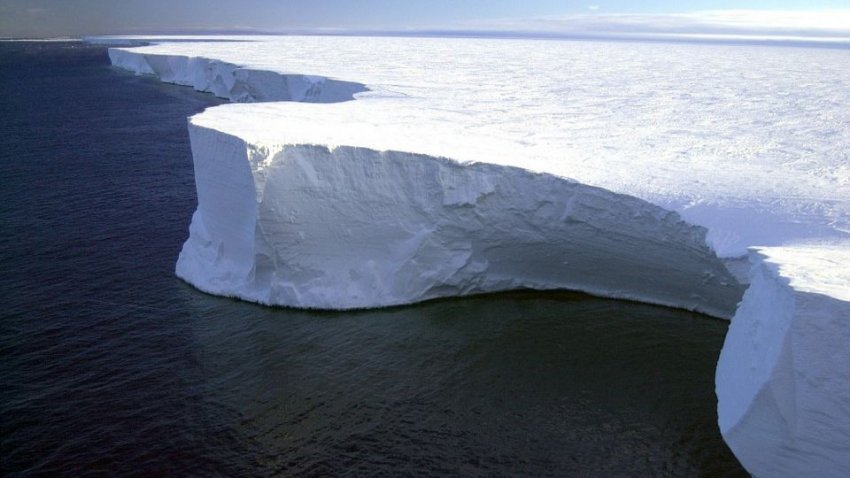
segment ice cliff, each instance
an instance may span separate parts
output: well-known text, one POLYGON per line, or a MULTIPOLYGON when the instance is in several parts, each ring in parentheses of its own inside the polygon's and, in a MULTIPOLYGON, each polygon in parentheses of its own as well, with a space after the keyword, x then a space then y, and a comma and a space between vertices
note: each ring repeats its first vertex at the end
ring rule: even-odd
MULTIPOLYGON (((719 423, 724 438, 747 469, 756 476, 843 476, 850 467, 850 373, 850 339, 848 209, 845 134, 834 126, 846 124, 837 54, 818 52, 824 58, 802 70, 788 70, 784 58, 808 54, 795 51, 739 59, 740 51, 724 50, 718 58, 738 58, 731 63, 700 55, 698 68, 685 53, 666 81, 663 68, 648 80, 622 85, 608 80, 624 72, 584 79, 580 63, 565 81, 557 69, 532 76, 517 76, 538 53, 523 42, 498 51, 498 68, 489 60, 487 44, 467 56, 434 40, 404 40, 404 54, 386 54, 384 40, 334 38, 261 41, 256 46, 222 49, 209 44, 109 50, 113 65, 241 102, 288 100, 337 104, 269 103, 213 107, 189 120, 199 203, 177 265, 177 274, 204 291, 269 304, 336 309, 393 305, 434 298, 525 287, 541 289, 562 288, 689 309, 733 319, 717 372, 719 423), (705 244, 705 229, 686 223, 670 208, 707 229, 716 249, 730 257, 752 246, 776 245, 751 252, 751 284, 736 312, 741 289, 705 244), (285 60, 314 75, 287 73, 281 67, 249 68, 184 52, 224 58, 264 49, 266 59, 293 51, 285 60), (707 89, 705 97, 675 90, 684 77, 707 89), (460 61, 462 71, 440 76, 445 54, 460 61), (372 77, 362 84, 333 79, 326 71, 349 72, 339 78, 372 77), (584 105, 564 117, 561 95, 584 105), (321 41, 334 43, 332 55, 310 55, 321 41), (804 79, 820 86, 789 94, 804 79), (768 57, 743 75, 739 69, 768 57), (751 131, 767 131, 768 138, 753 138, 751 131), (708 71, 711 78, 690 77, 708 71), (593 92, 576 98, 573 91, 593 92)), ((627 65, 636 53, 605 46, 604 55, 621 58, 610 65, 627 65)), ((670 45, 657 60, 667 68, 670 45)), ((637 71, 645 71, 646 58, 638 58, 637 71)))
MULTIPOLYGON (((705 243, 705 229, 683 222, 678 215, 639 199, 550 175, 502 165, 463 163, 444 158, 462 149, 456 143, 493 144, 491 139, 416 128, 398 129, 397 115, 417 115, 419 111, 399 111, 355 101, 331 109, 288 103, 269 105, 232 105, 197 114, 189 123, 199 203, 190 228, 190 235, 178 259, 177 275, 204 291, 267 304, 326 309, 344 309, 400 305, 434 298, 524 288, 577 290, 599 295, 689 309, 720 317, 731 317, 742 289, 705 243), (416 146, 416 136, 450 145, 442 150, 416 146), (340 117, 351 126, 339 128, 340 117)), ((350 98, 354 91, 366 91, 362 85, 312 76, 288 75, 251 69, 209 59, 140 53, 112 48, 109 55, 114 65, 238 101, 285 100, 332 102, 350 98), (306 77, 313 87, 302 87, 306 77)))
POLYGON ((842 477, 850 470, 850 290, 847 286, 850 281, 850 248, 847 244, 831 245, 818 244, 784 248, 765 248, 751 252, 751 284, 731 324, 717 368, 717 385, 719 425, 724 438, 745 467, 757 476, 797 476, 842 477))
POLYGON ((329 103, 350 100, 354 94, 365 90, 364 85, 324 77, 294 74, 281 74, 269 71, 241 68, 231 63, 199 57, 192 57, 177 55, 141 54, 117 48, 110 48, 108 52, 112 65, 140 74, 148 74, 155 75, 165 82, 186 86, 236 102, 287 101, 299 101, 329 103))
POLYGON ((739 286, 704 242, 705 230, 682 221, 678 215, 638 199, 548 175, 492 164, 462 164, 444 158, 359 147, 306 144, 261 145, 206 126, 203 114, 190 121, 199 204, 177 266, 178 275, 205 291, 268 304, 331 309, 374 307, 411 303, 432 298, 523 288, 547 289, 566 288, 601 295, 697 310, 716 316, 729 316, 739 298, 739 286))

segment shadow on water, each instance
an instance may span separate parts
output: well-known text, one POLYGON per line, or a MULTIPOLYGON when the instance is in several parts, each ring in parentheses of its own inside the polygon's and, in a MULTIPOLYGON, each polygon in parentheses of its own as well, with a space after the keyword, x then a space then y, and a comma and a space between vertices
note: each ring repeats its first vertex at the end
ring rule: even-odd
POLYGON ((347 470, 356 474, 378 470, 470 475, 504 474, 633 476, 638 475, 732 475, 742 472, 720 438, 716 426, 713 372, 727 323, 686 312, 558 292, 518 292, 430 302, 414 306, 374 311, 325 313, 266 308, 187 292, 188 303, 198 321, 194 336, 198 362, 221 378, 208 391, 217 403, 241 417, 239 429, 261 452, 263 467, 296 474, 347 470))
POLYGON ((384 310, 330 313, 267 308, 202 294, 173 277, 173 268, 195 201, 185 117, 218 102, 209 96, 110 69, 104 48, 77 44, 20 44, 0 46, 0 128, 0 286, 3 316, 0 322, 0 454, 3 474, 188 474, 205 476, 422 474, 427 475, 469 475, 719 476, 744 474, 717 432, 712 374, 728 324, 686 312, 565 293, 519 292, 433 302, 384 310))

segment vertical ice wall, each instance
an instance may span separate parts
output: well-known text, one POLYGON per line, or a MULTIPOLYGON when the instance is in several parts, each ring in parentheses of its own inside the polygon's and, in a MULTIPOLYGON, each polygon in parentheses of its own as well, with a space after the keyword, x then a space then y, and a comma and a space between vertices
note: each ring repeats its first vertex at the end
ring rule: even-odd
POLYGON ((757 477, 790 476, 845 477, 850 470, 850 290, 846 286, 850 281, 850 247, 815 245, 790 248, 765 248, 751 254, 751 284, 731 324, 717 369, 717 388, 719 425, 724 438, 744 466, 757 477))
POLYGON ((578 290, 605 296, 685 308, 723 317, 730 317, 742 290, 704 242, 705 229, 682 222, 678 215, 638 199, 549 175, 490 164, 461 164, 444 158, 345 146, 256 144, 204 125, 204 113, 190 122, 199 204, 176 270, 179 276, 205 291, 268 304, 333 309, 376 307, 409 303, 434 298, 521 288, 578 290))
POLYGON ((329 103, 351 100, 356 93, 366 91, 365 87, 361 84, 322 77, 297 74, 282 74, 269 71, 241 68, 234 64, 206 58, 171 55, 142 54, 119 48, 109 48, 108 52, 112 65, 137 73, 156 75, 164 82, 193 87, 196 91, 210 92, 216 96, 236 102, 293 101, 329 103))

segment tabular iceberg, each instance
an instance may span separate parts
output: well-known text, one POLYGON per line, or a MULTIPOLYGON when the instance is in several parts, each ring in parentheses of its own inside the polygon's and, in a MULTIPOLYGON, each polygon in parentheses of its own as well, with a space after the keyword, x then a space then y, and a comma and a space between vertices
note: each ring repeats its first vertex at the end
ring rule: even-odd
POLYGON ((635 46, 645 57, 609 46, 573 45, 576 68, 527 72, 527 62, 540 56, 537 43, 519 42, 499 51, 495 68, 490 43, 468 40, 462 52, 433 39, 264 38, 227 48, 209 44, 165 44, 141 49, 110 49, 113 64, 240 102, 279 100, 338 103, 331 106, 290 103, 223 105, 195 116, 189 121, 199 201, 176 273, 203 290, 268 304, 329 308, 373 307, 407 303, 436 297, 519 288, 563 288, 696 310, 719 317, 731 316, 742 290, 705 244, 705 229, 683 222, 677 213, 709 230, 710 242, 721 255, 732 257, 754 246, 780 246, 751 253, 751 284, 735 314, 717 371, 720 432, 746 468, 757 476, 840 476, 850 468, 850 372, 850 278, 848 133, 847 80, 841 65, 847 52, 818 52, 819 62, 787 61, 810 54, 803 50, 753 56, 733 48, 696 60, 680 51, 683 66, 645 78, 645 63, 669 65, 668 46, 635 46), (586 74, 597 53, 614 56, 601 78, 586 74), (707 90, 701 96, 677 89, 683 77, 707 90), (332 43, 331 55, 311 55, 322 42, 332 43), (253 54, 252 68, 240 68, 233 62, 253 54), (638 80, 627 85, 607 80, 624 74, 638 80), (790 94, 801 82, 817 86, 790 94), (291 66, 316 75, 286 73, 291 66), (581 109, 559 103, 566 96, 581 109), (365 79, 358 84, 333 77, 365 79))
MULTIPOLYGON (((683 222, 678 215, 642 200, 546 174, 497 164, 462 163, 441 157, 472 148, 481 153, 498 145, 500 154, 522 154, 522 149, 485 137, 427 126, 427 110, 354 101, 327 107, 290 102, 216 107, 193 117, 189 123, 199 204, 177 264, 177 275, 204 291, 267 304, 310 308, 345 309, 401 305, 433 298, 524 288, 547 289, 566 288, 605 296, 689 309, 724 318, 730 318, 743 290, 705 243, 706 229, 683 222), (423 139, 449 145, 441 149, 419 146, 423 139), (420 119, 404 126, 406 116, 420 119)), ((115 65, 242 102, 267 98, 309 100, 325 103, 351 97, 358 84, 310 76, 315 85, 325 85, 312 96, 294 95, 284 79, 302 76, 253 70, 213 60, 109 49, 115 65)))
POLYGON ((443 158, 358 147, 299 144, 264 146, 205 126, 204 114, 190 122, 199 204, 177 266, 178 275, 205 291, 268 304, 331 309, 375 307, 410 303, 432 298, 522 288, 550 289, 563 288, 690 309, 721 317, 729 317, 740 296, 740 287, 704 242, 705 229, 682 222, 678 215, 640 200, 549 175, 491 164, 462 164, 443 158))

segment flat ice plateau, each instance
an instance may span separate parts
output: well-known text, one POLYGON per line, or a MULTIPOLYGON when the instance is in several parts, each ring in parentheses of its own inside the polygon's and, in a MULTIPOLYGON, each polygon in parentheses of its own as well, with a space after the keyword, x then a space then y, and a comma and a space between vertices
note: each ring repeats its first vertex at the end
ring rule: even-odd
POLYGON ((756 476, 843 476, 850 467, 850 325, 850 107, 850 50, 701 44, 415 38, 316 37, 232 37, 232 42, 156 39, 151 46, 109 49, 113 65, 241 102, 210 109, 189 119, 199 203, 176 273, 203 290, 264 303, 327 308, 371 307, 516 287, 564 288, 697 310, 720 317, 734 316, 717 370, 720 432, 747 469, 756 476), (751 284, 736 312, 741 290, 713 253, 729 259, 749 253, 751 284))

